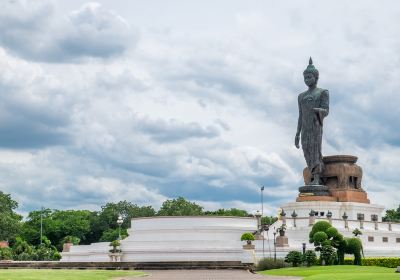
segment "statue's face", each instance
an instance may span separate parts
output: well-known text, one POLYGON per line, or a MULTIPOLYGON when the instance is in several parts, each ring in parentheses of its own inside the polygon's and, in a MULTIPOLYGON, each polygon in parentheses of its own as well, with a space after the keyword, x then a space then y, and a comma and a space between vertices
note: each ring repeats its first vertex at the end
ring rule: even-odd
POLYGON ((316 85, 317 81, 314 75, 310 73, 306 73, 304 76, 304 80, 305 84, 309 87, 316 85))

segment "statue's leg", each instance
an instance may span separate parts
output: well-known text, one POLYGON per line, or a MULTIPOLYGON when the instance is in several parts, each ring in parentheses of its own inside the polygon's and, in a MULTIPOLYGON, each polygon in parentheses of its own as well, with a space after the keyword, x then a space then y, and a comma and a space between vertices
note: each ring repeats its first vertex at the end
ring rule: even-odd
POLYGON ((320 174, 318 173, 314 173, 314 178, 312 182, 311 181, 311 185, 320 185, 320 174))

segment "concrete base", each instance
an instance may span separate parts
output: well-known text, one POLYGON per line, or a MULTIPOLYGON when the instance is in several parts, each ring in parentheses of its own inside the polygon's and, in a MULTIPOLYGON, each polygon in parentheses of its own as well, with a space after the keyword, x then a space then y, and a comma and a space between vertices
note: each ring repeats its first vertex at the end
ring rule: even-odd
POLYGON ((296 202, 313 201, 324 201, 337 202, 337 198, 336 197, 328 196, 312 196, 314 195, 307 196, 303 195, 296 198, 296 202))
MULTIPOLYGON (((248 232, 254 232, 257 228, 257 220, 252 218, 199 216, 197 217, 156 217, 132 219, 132 227, 128 231, 129 237, 121 241, 122 262, 162 262, 203 261, 242 261, 247 263, 254 260, 253 253, 246 252, 243 248, 243 243, 240 239, 242 234, 248 232)), ((106 243, 96 243, 89 245, 71 246, 69 252, 62 252, 62 262, 105 262, 109 261, 108 251, 111 249, 108 242, 106 243)))
POLYGON ((276 239, 276 247, 289 247, 288 238, 287 236, 277 236, 276 239))
POLYGON ((338 203, 339 202, 353 202, 364 203, 369 204, 370 202, 365 191, 361 190, 343 190, 339 189, 337 190, 331 189, 330 191, 333 197, 337 198, 338 203))

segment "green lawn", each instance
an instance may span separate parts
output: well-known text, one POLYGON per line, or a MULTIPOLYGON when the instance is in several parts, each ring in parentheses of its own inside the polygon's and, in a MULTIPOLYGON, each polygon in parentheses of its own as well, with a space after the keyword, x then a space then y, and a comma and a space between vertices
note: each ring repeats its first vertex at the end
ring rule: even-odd
POLYGON ((113 279, 114 277, 131 276, 141 276, 145 275, 144 273, 135 271, 96 270, 66 270, 62 269, 58 270, 44 269, 0 269, 0 279, 3 280, 104 280, 113 279))
POLYGON ((379 267, 373 266, 362 266, 344 265, 342 266, 321 266, 290 268, 276 269, 264 271, 259 272, 259 274, 268 275, 293 276, 299 276, 304 278, 304 280, 362 280, 366 279, 371 280, 400 280, 400 273, 395 273, 396 269, 392 268, 379 267))

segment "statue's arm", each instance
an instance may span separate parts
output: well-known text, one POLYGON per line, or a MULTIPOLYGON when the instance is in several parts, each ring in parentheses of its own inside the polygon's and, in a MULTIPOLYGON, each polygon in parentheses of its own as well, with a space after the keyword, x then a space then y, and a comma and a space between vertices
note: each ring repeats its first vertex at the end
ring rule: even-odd
POLYGON ((300 104, 300 96, 299 94, 298 101, 298 106, 299 112, 298 121, 297 130, 295 138, 295 145, 298 149, 299 147, 299 145, 300 135, 302 127, 302 112, 300 104))
POLYGON ((314 108, 314 111, 316 111, 321 119, 325 118, 329 113, 329 91, 327 90, 325 90, 321 92, 320 107, 318 108, 314 108))

